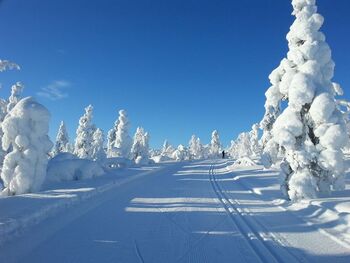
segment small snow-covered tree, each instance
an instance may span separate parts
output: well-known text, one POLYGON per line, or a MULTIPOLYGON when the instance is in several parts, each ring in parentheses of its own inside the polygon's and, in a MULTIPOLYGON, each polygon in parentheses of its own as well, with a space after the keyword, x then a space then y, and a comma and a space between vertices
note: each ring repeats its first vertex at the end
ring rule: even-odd
POLYGON ((132 145, 132 140, 129 134, 129 126, 130 126, 127 114, 125 110, 120 110, 119 113, 118 125, 117 125, 115 141, 114 145, 116 149, 116 156, 119 157, 130 158, 131 149, 132 145))
POLYGON ((188 149, 184 146, 180 144, 177 148, 173 153, 173 154, 172 158, 178 161, 188 160, 189 158, 189 154, 188 149))
POLYGON ((96 161, 103 160, 106 158, 106 154, 104 148, 104 135, 102 130, 98 128, 97 128, 93 134, 92 151, 92 159, 96 161))
POLYGON ((190 159, 202 159, 203 157, 203 147, 201 143, 199 138, 198 138, 194 135, 193 134, 189 142, 189 153, 190 159))
POLYGON ((23 92, 24 86, 19 82, 18 82, 12 86, 11 89, 11 95, 10 95, 7 107, 7 112, 10 112, 15 105, 20 101, 22 92, 23 92))
POLYGON ((216 158, 220 156, 221 146, 221 145, 218 132, 217 130, 214 130, 212 133, 210 147, 210 155, 212 158, 216 158))
POLYGON ((258 124, 254 124, 252 127, 252 129, 249 133, 250 141, 250 146, 252 153, 254 157, 259 157, 261 153, 261 150, 259 142, 259 126, 258 124))
POLYGON ((116 156, 115 147, 116 133, 119 122, 119 119, 117 119, 114 124, 114 127, 108 131, 107 140, 107 157, 111 158, 116 156))
POLYGON ((288 107, 277 117, 272 130, 273 141, 283 149, 285 158, 281 165, 281 190, 292 200, 315 197, 318 191, 327 192, 331 190, 342 189, 344 185, 344 172, 343 155, 341 148, 347 141, 345 124, 343 116, 336 106, 334 88, 331 80, 334 73, 334 63, 331 58, 331 51, 325 40, 324 34, 319 31, 323 23, 324 19, 317 11, 315 0, 293 0, 292 4, 294 9, 293 14, 296 18, 287 35, 289 50, 286 63, 290 66, 288 77, 283 76, 279 85, 279 92, 288 98, 288 107))
POLYGON ((69 152, 69 140, 68 133, 67 133, 65 125, 63 121, 61 121, 56 138, 56 140, 52 153, 53 156, 55 156, 60 153, 67 152, 69 152))
POLYGON ((163 144, 162 150, 161 151, 161 155, 164 156, 171 158, 174 151, 175 151, 174 147, 170 144, 169 143, 166 139, 163 144))
POLYGON ((93 113, 93 109, 92 105, 89 105, 89 106, 85 108, 85 114, 80 118, 78 127, 76 133, 77 136, 75 141, 74 152, 79 158, 92 159, 93 153, 92 151, 93 135, 96 129, 95 125, 92 123, 93 113))
POLYGON ((45 178, 48 160, 48 154, 53 145, 48 136, 50 114, 44 106, 38 103, 31 97, 21 99, 5 118, 2 124, 3 133, 2 147, 7 153, 5 157, 1 174, 1 178, 4 184, 3 194, 10 195, 20 194, 37 191, 39 190, 45 178))
POLYGON ((149 137, 148 133, 145 133, 143 128, 142 127, 138 127, 134 136, 133 144, 131 149, 131 153, 136 163, 140 164, 144 164, 148 163, 149 159, 149 137))

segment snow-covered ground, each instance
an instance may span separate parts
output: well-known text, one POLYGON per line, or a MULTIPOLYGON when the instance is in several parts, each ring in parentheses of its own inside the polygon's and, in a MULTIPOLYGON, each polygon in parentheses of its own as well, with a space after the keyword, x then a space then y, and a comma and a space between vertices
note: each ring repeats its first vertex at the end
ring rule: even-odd
POLYGON ((142 168, 124 168, 100 177, 81 181, 63 182, 48 186, 41 193, 0 198, 0 262, 214 262, 350 262, 350 182, 348 177, 346 190, 334 194, 330 197, 309 200, 294 204, 284 201, 281 195, 276 170, 263 170, 261 166, 241 167, 226 160, 203 161, 159 164, 142 168))

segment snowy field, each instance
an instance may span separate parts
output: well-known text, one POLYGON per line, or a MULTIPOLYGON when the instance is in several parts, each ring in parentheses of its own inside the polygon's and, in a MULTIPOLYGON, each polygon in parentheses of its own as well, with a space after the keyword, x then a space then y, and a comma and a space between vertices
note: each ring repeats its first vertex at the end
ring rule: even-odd
POLYGON ((234 165, 232 160, 208 160, 202 161, 161 164, 139 168, 118 169, 100 177, 79 181, 57 183, 44 186, 44 190, 35 194, 28 194, 0 199, 0 225, 1 233, 0 262, 234 262, 288 262, 350 262, 350 182, 348 177, 346 190, 335 193, 330 197, 309 200, 291 204, 282 197, 276 172, 272 170, 265 170, 259 165, 247 167, 234 165))

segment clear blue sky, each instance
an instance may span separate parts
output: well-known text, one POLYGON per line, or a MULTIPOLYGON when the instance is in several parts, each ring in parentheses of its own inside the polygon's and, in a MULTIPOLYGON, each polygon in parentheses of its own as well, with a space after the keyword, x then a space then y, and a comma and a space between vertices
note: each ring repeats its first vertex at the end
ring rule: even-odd
MULTIPOLYGON (((22 71, 1 73, 0 78, 3 87, 0 91, 0 97, 8 97, 10 84, 21 80, 25 85, 25 96, 33 95, 51 111, 52 117, 50 136, 55 136, 60 120, 65 120, 72 140, 75 135, 75 129, 85 106, 90 103, 95 107, 94 122, 107 133, 117 117, 117 110, 123 108, 128 111, 132 125, 132 134, 139 124, 151 133, 151 146, 159 146, 166 137, 172 144, 187 143, 192 133, 197 134, 206 144, 213 129, 218 129, 225 145, 242 131, 249 130, 251 125, 263 117, 264 94, 269 85, 268 76, 286 54, 287 44, 285 37, 293 20, 290 0, 252 0, 248 1, 222 0, 175 0, 171 1, 159 0, 60 0, 2 0, 0 4, 0 58, 12 60, 21 65, 22 71), (54 100, 37 95, 40 90, 59 86, 64 98, 54 100)), ((350 0, 318 0, 319 12, 326 18, 323 30, 333 51, 333 58, 336 63, 335 81, 341 84, 345 92, 345 98, 350 98, 350 0)))

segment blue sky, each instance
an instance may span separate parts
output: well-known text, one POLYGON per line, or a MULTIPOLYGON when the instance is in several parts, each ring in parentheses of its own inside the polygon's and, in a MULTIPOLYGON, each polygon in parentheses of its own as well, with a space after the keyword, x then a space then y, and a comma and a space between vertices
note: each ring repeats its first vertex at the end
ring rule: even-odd
MULTIPOLYGON (((268 76, 288 51, 285 36, 293 20, 290 0, 256 0, 244 1, 222 0, 176 0, 172 1, 156 0, 101 0, 97 1, 75 0, 54 1, 50 0, 2 0, 0 4, 0 58, 14 61, 21 65, 22 70, 18 72, 5 72, 0 74, 0 97, 8 97, 10 84, 20 80, 26 85, 24 96, 34 96, 52 112, 50 135, 55 136, 60 120, 66 121, 71 139, 75 137, 75 129, 85 106, 91 103, 95 107, 94 122, 107 133, 117 117, 117 111, 122 108, 127 110, 132 124, 132 135, 137 126, 143 126, 151 135, 151 145, 158 147, 166 137, 172 144, 187 143, 192 133, 196 133, 205 143, 209 142, 211 130, 218 129, 224 145, 237 136, 239 132, 249 130, 252 124, 263 117, 264 94, 269 85, 268 76), (46 92, 60 90, 54 100, 41 95, 46 92)), ((345 92, 345 98, 350 99, 350 15, 350 0, 318 0, 319 11, 326 19, 322 30, 326 35, 333 52, 333 58, 336 63, 335 80, 341 84, 345 92)))

